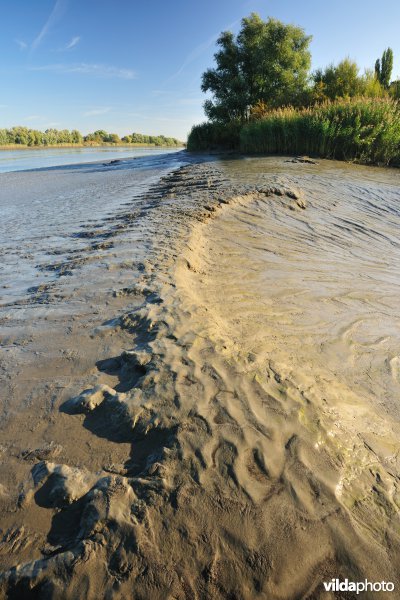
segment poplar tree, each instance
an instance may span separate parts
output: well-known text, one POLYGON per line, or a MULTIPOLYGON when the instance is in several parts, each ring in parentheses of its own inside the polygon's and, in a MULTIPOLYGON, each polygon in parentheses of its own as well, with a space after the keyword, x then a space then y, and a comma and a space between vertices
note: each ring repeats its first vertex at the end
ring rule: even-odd
POLYGON ((393 51, 389 46, 383 53, 381 59, 377 58, 375 65, 375 74, 377 78, 380 83, 385 89, 389 89, 393 66, 393 51))

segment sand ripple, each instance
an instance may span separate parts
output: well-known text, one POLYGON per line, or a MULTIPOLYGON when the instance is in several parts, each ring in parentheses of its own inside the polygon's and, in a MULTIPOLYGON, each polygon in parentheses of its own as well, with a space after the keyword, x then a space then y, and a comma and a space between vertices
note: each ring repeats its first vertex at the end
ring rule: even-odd
MULTIPOLYGON (((398 192, 392 181, 375 183, 370 171, 293 165, 276 176, 273 164, 259 160, 247 165, 231 162, 184 167, 163 179, 151 217, 152 248, 141 269, 140 290, 146 290, 144 302, 120 317, 114 325, 131 334, 132 346, 103 364, 104 370, 118 375, 125 388, 100 384, 65 402, 61 410, 71 419, 81 419, 84 427, 103 440, 130 444, 131 452, 123 464, 111 464, 96 472, 44 460, 35 465, 19 501, 27 515, 34 502, 54 512, 46 556, 8 571, 2 579, 3 593, 36 593, 45 597, 130 598, 289 599, 326 597, 321 583, 334 577, 396 581, 399 567, 399 463, 400 435, 398 407, 400 343, 396 302, 400 280, 394 266, 400 258, 398 192)), ((6 534, 0 553, 25 539, 20 531, 6 534)))

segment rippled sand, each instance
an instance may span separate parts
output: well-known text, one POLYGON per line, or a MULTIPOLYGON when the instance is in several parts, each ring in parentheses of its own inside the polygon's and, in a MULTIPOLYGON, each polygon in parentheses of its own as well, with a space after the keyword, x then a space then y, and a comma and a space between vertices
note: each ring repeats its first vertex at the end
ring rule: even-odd
POLYGON ((55 402, 52 420, 74 425, 88 444, 92 436, 97 456, 79 452, 79 440, 73 440, 74 451, 68 461, 68 440, 62 438, 63 452, 36 455, 30 477, 22 485, 15 515, 0 547, 6 569, 2 581, 3 594, 37 594, 44 598, 271 599, 330 598, 321 585, 332 578, 399 582, 399 399, 400 339, 398 308, 400 241, 400 197, 397 172, 323 162, 319 165, 289 163, 282 159, 227 160, 184 167, 165 177, 157 188, 158 198, 144 213, 152 242, 133 285, 120 292, 137 300, 100 330, 102 338, 111 334, 113 350, 121 338, 121 354, 104 354, 93 388, 55 402), (45 536, 34 520, 50 514, 52 519, 45 536))

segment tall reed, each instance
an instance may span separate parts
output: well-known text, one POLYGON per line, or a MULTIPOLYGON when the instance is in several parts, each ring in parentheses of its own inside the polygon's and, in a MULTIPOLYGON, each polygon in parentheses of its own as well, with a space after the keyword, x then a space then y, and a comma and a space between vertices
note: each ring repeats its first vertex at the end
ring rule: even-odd
POLYGON ((400 165, 400 103, 389 98, 372 98, 361 97, 344 100, 328 101, 321 104, 306 108, 285 107, 272 110, 260 118, 242 126, 236 123, 225 124, 207 123, 193 127, 188 139, 188 151, 202 150, 228 149, 251 153, 278 154, 307 154, 314 156, 344 160, 353 160, 364 164, 400 165))
POLYGON ((386 165, 400 163, 400 108, 397 102, 387 98, 365 98, 364 97, 323 103, 312 107, 297 109, 290 107, 277 109, 269 112, 261 119, 248 124, 241 129, 240 138, 240 150, 244 152, 274 154, 306 154, 322 157, 356 161, 368 164, 382 164, 386 165))
POLYGON ((190 151, 228 150, 238 150, 240 143, 240 131, 241 127, 239 123, 234 122, 227 124, 206 122, 202 124, 193 126, 188 138, 187 145, 187 149, 190 151))

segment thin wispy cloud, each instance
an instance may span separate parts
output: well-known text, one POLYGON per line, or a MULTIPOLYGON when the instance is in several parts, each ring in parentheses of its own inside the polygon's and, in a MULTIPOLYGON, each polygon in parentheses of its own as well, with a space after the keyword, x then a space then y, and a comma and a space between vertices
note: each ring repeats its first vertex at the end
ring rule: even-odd
POLYGON ((87 111, 83 113, 83 116, 87 117, 90 116, 96 116, 106 114, 110 112, 111 108, 112 107, 101 107, 97 108, 94 108, 87 111))
POLYGON ((24 121, 37 121, 42 120, 45 118, 39 115, 29 115, 25 117, 24 116, 24 121))
POLYGON ((72 49, 77 46, 81 38, 80 36, 75 36, 64 46, 59 50, 63 51, 61 50, 67 51, 72 49))
POLYGON ((54 25, 59 21, 63 14, 66 8, 67 0, 56 0, 55 4, 47 20, 41 30, 32 43, 31 48, 32 52, 33 51, 38 48, 41 43, 45 37, 49 32, 54 25))
POLYGON ((172 95, 172 94, 176 93, 172 90, 161 90, 155 89, 157 90, 153 90, 152 93, 155 97, 172 95))
POLYGON ((131 69, 121 68, 109 65, 100 64, 79 63, 75 64, 54 64, 30 67, 29 69, 33 71, 48 71, 63 74, 82 74, 102 78, 118 78, 128 80, 133 80, 136 76, 135 72, 131 69))
POLYGON ((28 48, 28 44, 22 40, 18 39, 15 39, 14 41, 19 47, 21 51, 26 50, 28 48))
POLYGON ((204 100, 204 98, 179 98, 177 104, 183 106, 194 106, 201 105, 201 104, 204 100))
POLYGON ((184 123, 191 122, 192 117, 183 118, 167 117, 161 117, 154 115, 149 115, 142 113, 130 112, 125 115, 128 117, 132 117, 139 118, 145 120, 151 120, 152 122, 169 123, 179 122, 184 123))
POLYGON ((168 78, 168 82, 173 80, 179 76, 184 70, 188 65, 198 58, 214 44, 218 38, 220 34, 215 34, 207 40, 196 47, 187 55, 184 61, 179 69, 172 75, 168 78))
MULTIPOLYGON (((215 34, 202 43, 197 46, 185 57, 184 61, 179 69, 172 75, 167 79, 167 83, 171 81, 178 77, 186 68, 186 67, 192 63, 201 56, 214 44, 215 44, 220 35, 220 32, 215 34)), ((236 26, 241 20, 236 20, 228 25, 222 30, 230 30, 236 26)))

